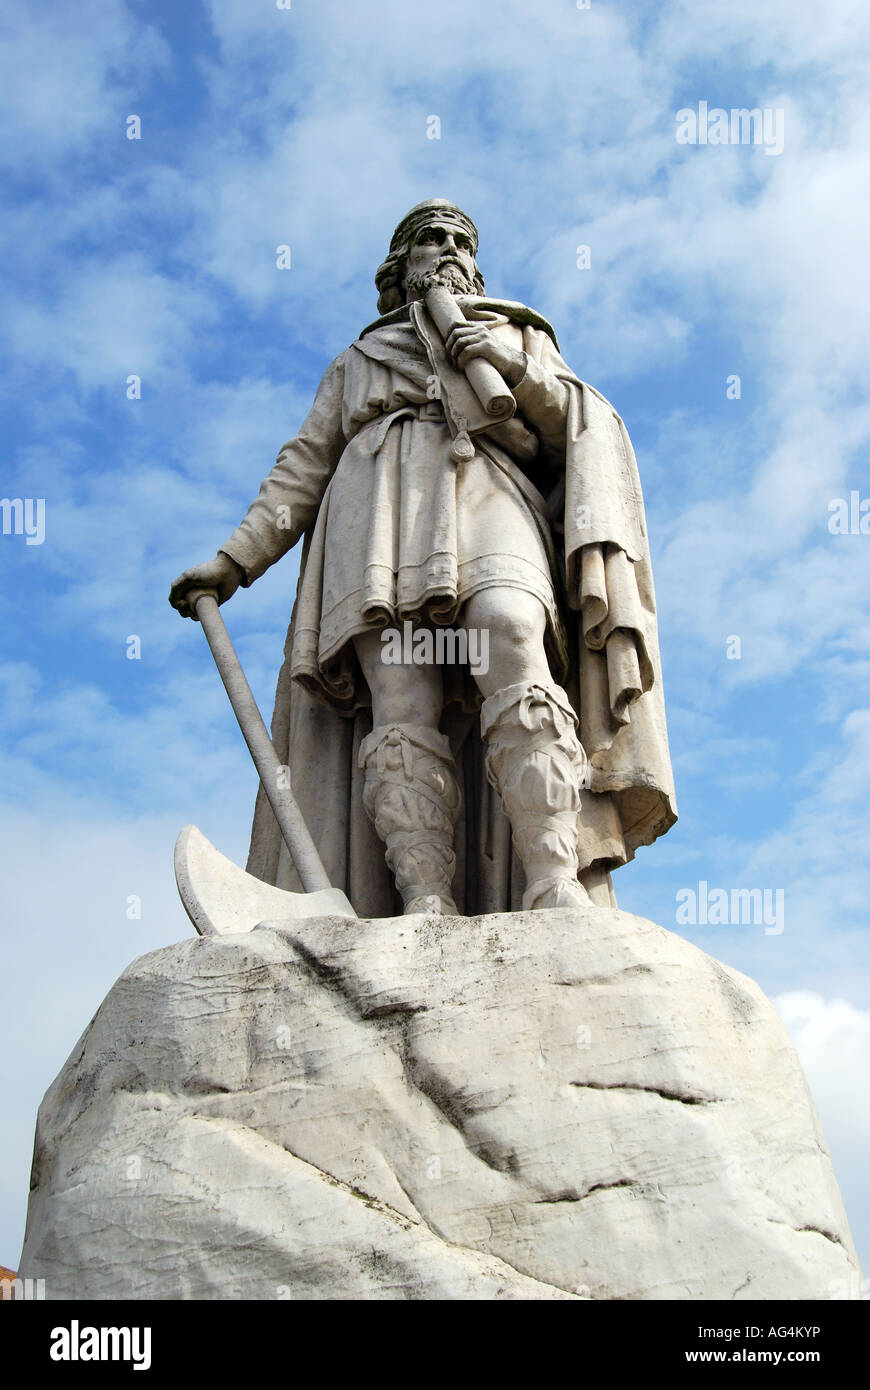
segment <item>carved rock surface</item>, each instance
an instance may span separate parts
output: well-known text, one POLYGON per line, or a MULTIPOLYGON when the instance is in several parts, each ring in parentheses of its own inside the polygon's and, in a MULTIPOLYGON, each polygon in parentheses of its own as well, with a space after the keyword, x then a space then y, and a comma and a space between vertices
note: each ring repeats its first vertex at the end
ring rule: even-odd
POLYGON ((625 912, 592 907, 467 918, 406 917, 358 923, 331 917, 260 926, 251 933, 186 941, 135 960, 110 992, 40 1107, 28 1224, 20 1276, 45 1278, 47 1298, 542 1299, 826 1299, 858 1269, 847 1222, 813 1103, 785 1028, 758 986, 676 935, 625 912))

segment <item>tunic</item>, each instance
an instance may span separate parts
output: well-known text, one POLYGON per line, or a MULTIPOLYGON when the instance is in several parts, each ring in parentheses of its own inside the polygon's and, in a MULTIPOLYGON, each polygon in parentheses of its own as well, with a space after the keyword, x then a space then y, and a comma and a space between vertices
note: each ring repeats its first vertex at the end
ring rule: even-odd
MULTIPOLYGON (((479 319, 525 354, 525 374, 511 389, 519 418, 539 441, 534 461, 493 428, 421 306, 413 304, 378 321, 329 366, 300 432, 283 447, 242 523, 222 547, 242 568, 247 586, 304 536, 299 584, 276 695, 271 737, 333 883, 343 888, 362 917, 401 911, 378 838, 364 808, 358 749, 372 727, 369 692, 352 647, 355 633, 392 624, 462 622, 462 606, 473 593, 494 584, 535 593, 547 611, 546 650, 554 678, 565 688, 579 717, 581 741, 589 759, 589 785, 582 790, 578 845, 580 877, 596 901, 614 903, 609 872, 666 831, 676 819, 659 658, 656 607, 640 482, 628 433, 612 406, 563 362, 549 326, 526 306, 475 298, 461 301, 466 318, 479 319), (450 441, 464 426, 473 440, 473 458, 454 463, 450 441)), ((464 793, 456 835, 455 898, 463 913, 510 910, 522 900, 523 874, 510 845, 510 827, 487 781, 474 685, 466 669, 447 666, 442 730, 450 739, 464 793)), ((259 791, 247 871, 293 892, 301 887, 263 790, 259 791)))
MULTIPOLYGON (((413 623, 455 624, 470 596, 492 585, 521 589, 539 598, 547 613, 546 647, 555 679, 562 680, 568 654, 558 596, 561 589, 547 500, 507 451, 486 433, 476 434, 474 458, 456 464, 451 457, 452 432, 441 400, 431 398, 433 371, 425 346, 410 322, 375 328, 337 358, 326 373, 312 409, 297 436, 286 444, 246 518, 222 549, 243 567, 249 584, 314 522, 297 599, 290 675, 336 709, 348 714, 370 701, 352 650, 351 638, 366 629, 413 623)), ((518 406, 541 441, 536 471, 546 481, 549 477, 548 459, 563 447, 569 390, 557 373, 562 361, 544 330, 499 316, 489 329, 528 355, 525 375, 513 392, 518 406)), ((448 679, 448 699, 475 700, 475 692, 448 679)))

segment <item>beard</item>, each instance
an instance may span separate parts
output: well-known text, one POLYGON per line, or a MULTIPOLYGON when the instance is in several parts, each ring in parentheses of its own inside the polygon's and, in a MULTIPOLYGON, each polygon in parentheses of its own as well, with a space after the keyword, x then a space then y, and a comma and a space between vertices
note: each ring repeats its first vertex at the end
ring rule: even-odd
POLYGON ((454 296, 465 295, 473 295, 477 292, 473 280, 468 277, 461 266, 452 262, 440 263, 428 271, 408 271, 405 277, 405 292, 407 301, 424 299, 427 292, 432 288, 438 286, 445 288, 454 296))

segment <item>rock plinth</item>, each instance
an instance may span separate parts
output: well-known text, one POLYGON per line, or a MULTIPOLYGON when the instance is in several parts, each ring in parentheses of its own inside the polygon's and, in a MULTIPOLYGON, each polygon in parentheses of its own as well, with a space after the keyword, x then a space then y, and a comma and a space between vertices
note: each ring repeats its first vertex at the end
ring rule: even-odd
POLYGON ((823 1299, 858 1270, 847 1222, 812 1100, 785 1027, 757 985, 674 934, 622 911, 589 907, 466 918, 409 917, 357 922, 332 917, 261 925, 250 933, 186 941, 135 960, 112 989, 40 1107, 22 1277, 45 1278, 47 1298, 450 1299, 823 1299))

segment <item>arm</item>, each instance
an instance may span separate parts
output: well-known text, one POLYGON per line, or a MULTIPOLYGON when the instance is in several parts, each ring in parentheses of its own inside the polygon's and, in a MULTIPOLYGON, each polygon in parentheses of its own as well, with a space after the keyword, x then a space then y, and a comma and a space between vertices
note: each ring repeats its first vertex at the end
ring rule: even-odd
POLYGON ((471 359, 482 356, 496 367, 511 390, 523 419, 536 431, 547 454, 564 454, 569 391, 562 374, 574 379, 546 334, 535 328, 525 329, 526 340, 533 351, 514 349, 484 324, 471 322, 453 329, 446 341, 446 347, 458 366, 463 370, 471 359))
POLYGON ((321 383, 314 402, 296 437, 281 447, 274 467, 263 482, 243 521, 221 547, 215 559, 185 571, 171 586, 170 602, 182 616, 194 617, 186 601, 186 594, 193 588, 215 589, 220 604, 228 600, 239 586, 247 587, 294 546, 314 520, 328 482, 346 444, 341 422, 344 379, 344 355, 332 362, 321 383))
POLYGON ((345 440, 342 428, 342 402, 344 378, 344 356, 331 363, 320 385, 314 403, 297 436, 282 446, 274 466, 262 484, 244 519, 219 551, 234 560, 244 573, 243 586, 248 586, 293 547, 315 518, 327 484, 344 448, 345 440))

